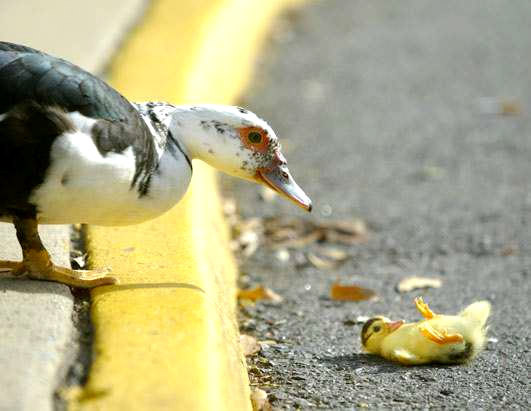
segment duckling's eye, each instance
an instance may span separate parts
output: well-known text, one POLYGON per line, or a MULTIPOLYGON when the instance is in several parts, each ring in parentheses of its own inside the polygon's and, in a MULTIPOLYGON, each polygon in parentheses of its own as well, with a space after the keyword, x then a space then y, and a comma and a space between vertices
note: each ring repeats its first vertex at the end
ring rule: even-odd
POLYGON ((262 139, 262 135, 259 132, 253 131, 248 134, 248 139, 251 143, 256 144, 260 143, 262 139))
POLYGON ((381 329, 381 327, 379 326, 374 326, 373 331, 375 332, 379 332, 381 329))

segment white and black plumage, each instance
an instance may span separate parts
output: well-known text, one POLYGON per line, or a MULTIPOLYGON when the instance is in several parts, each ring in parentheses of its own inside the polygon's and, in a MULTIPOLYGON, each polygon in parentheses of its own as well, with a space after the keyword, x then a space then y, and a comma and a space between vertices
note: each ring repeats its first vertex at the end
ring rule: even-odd
POLYGON ((23 251, 23 262, 0 261, 0 270, 83 287, 115 283, 115 279, 103 271, 77 271, 53 265, 40 240, 37 229, 38 224, 60 224, 83 223, 99 225, 125 225, 139 223, 162 214, 179 201, 186 191, 192 176, 192 159, 198 158, 229 174, 267 185, 307 210, 311 210, 311 201, 297 185, 289 173, 276 136, 267 123, 252 113, 239 107, 212 105, 176 106, 165 103, 131 103, 103 81, 66 61, 22 45, 0 42, 0 221, 13 222, 23 251))

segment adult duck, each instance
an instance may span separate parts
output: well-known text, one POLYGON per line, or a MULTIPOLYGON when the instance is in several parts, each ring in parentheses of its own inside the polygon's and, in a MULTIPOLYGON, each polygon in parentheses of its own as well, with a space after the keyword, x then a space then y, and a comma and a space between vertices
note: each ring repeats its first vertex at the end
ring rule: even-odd
POLYGON ((268 186, 307 210, 311 211, 311 201, 291 177, 276 135, 269 125, 250 111, 238 107, 214 105, 177 106, 159 102, 131 103, 102 80, 66 61, 25 46, 0 41, 0 221, 13 223, 23 252, 23 262, 0 261, 0 270, 32 278, 59 282, 78 287, 90 287, 117 282, 106 270, 75 270, 54 265, 38 234, 38 224, 63 224, 82 223, 113 226, 135 224, 154 218, 167 211, 181 199, 187 189, 192 177, 192 159, 199 159, 228 174, 268 186))

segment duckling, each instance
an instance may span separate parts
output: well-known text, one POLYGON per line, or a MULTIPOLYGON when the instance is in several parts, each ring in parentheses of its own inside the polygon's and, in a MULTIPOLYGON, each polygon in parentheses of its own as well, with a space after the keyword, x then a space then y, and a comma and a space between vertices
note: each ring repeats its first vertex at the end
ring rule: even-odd
POLYGON ((487 329, 485 325, 489 316, 491 307, 490 303, 486 301, 473 302, 457 315, 449 315, 435 314, 423 300, 421 296, 414 299, 417 309, 425 319, 416 323, 404 323, 404 321, 393 321, 381 316, 373 317, 365 322, 361 334, 362 345, 367 352, 379 355, 387 359, 406 365, 412 365, 432 363, 458 364, 470 361, 480 353, 485 346, 487 329))

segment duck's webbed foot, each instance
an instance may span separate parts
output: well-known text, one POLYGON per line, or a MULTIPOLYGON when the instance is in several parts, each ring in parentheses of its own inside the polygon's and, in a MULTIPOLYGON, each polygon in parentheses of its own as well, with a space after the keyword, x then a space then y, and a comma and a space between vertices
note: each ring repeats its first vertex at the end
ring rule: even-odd
POLYGON ((24 275, 26 270, 24 266, 23 262, 12 261, 6 260, 0 260, 0 275, 3 274, 8 274, 16 277, 24 275))
POLYGON ((25 253, 23 264, 27 270, 27 275, 29 278, 48 281, 53 281, 65 284, 70 286, 84 288, 91 288, 103 285, 111 285, 117 283, 117 279, 107 275, 110 271, 106 269, 100 270, 74 270, 69 268, 57 266, 51 262, 49 255, 45 249, 35 252, 31 249, 25 253))
POLYGON ((432 341, 440 345, 455 343, 459 343, 465 341, 462 335, 458 333, 450 334, 445 330, 437 330, 427 323, 423 323, 422 325, 419 325, 419 329, 422 334, 427 338, 432 341))
POLYGON ((431 319, 435 317, 436 315, 423 300, 423 298, 421 297, 416 297, 414 301, 417 309, 425 319, 431 319))
POLYGON ((22 248, 23 254, 23 262, 4 261, 0 261, 0 272, 8 272, 13 275, 18 276, 26 275, 29 278, 42 280, 59 282, 70 286, 84 288, 90 288, 103 285, 110 285, 115 284, 119 281, 114 277, 108 276, 109 270, 105 269, 101 270, 74 270, 69 268, 57 266, 53 264, 48 253, 43 246, 38 233, 36 220, 33 218, 12 218, 17 232, 17 237, 22 248))

